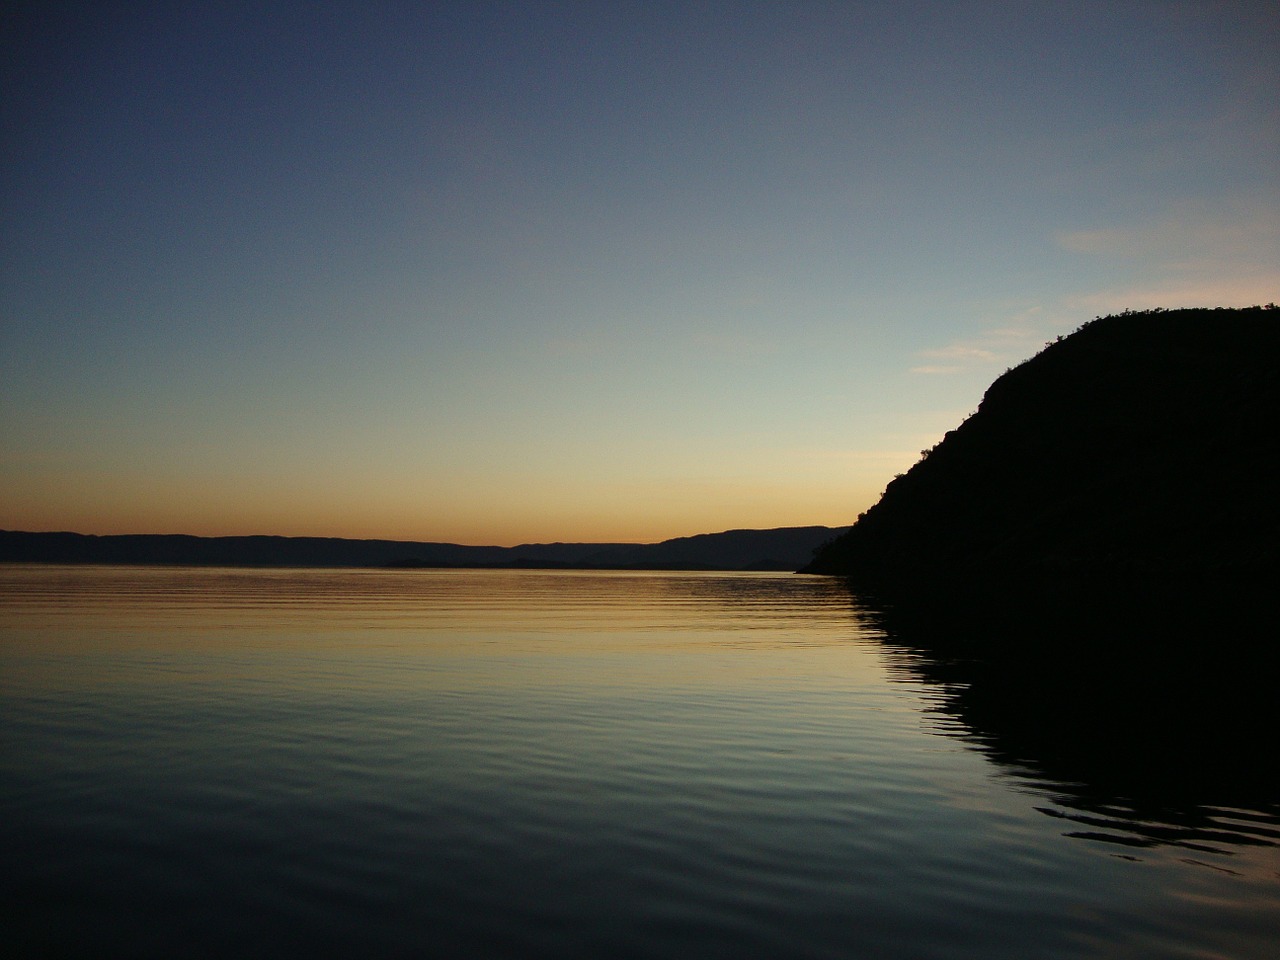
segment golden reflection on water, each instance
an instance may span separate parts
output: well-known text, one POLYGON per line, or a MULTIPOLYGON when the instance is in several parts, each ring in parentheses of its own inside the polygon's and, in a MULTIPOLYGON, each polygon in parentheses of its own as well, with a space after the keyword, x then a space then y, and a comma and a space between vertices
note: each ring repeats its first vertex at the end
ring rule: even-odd
MULTIPOLYGON (((20 658, 30 670, 48 655, 228 658, 237 652, 260 659, 270 655, 345 657, 361 665, 345 678, 328 673, 298 673, 293 682, 350 683, 376 669, 377 682, 400 686, 442 683, 521 684, 553 676, 620 688, 649 684, 714 687, 759 680, 838 686, 883 680, 881 663, 850 613, 848 593, 831 580, 775 573, 299 569, 227 569, 155 567, 58 567, 0 566, 0 638, 6 658, 20 658), (734 651, 752 651, 755 656, 733 657, 734 651)), ((93 668, 115 674, 104 662, 93 668)))
POLYGON ((1218 827, 1235 821, 1236 847, 1212 853, 1170 843, 1170 818, 1125 811, 999 749, 1005 726, 1025 733, 1024 715, 987 709, 979 687, 870 624, 837 581, 783 574, 223 569, 0 566, 0 774, 9 777, 8 844, 25 844, 30 878, 53 862, 58 879, 26 928, 43 932, 76 890, 106 917, 99 932, 115 930, 139 901, 128 884, 99 885, 95 864, 154 877, 153 896, 191 883, 174 922, 219 932, 226 916, 244 909, 239 884, 204 884, 208 877, 268 876, 248 914, 269 922, 283 889, 307 921, 276 925, 311 930, 330 917, 358 944, 374 929, 417 936, 473 915, 500 924, 515 944, 550 926, 573 932, 594 921, 617 933, 606 956, 651 936, 655 955, 680 955, 736 929, 745 953, 766 935, 807 955, 859 955, 866 930, 882 930, 877 956, 993 956, 1031 931, 1062 957, 1134 943, 1134 954, 1175 937, 1196 944, 1186 955, 1264 955, 1280 911, 1280 851, 1266 834, 1277 822, 1262 809, 1217 810, 1218 827), (1075 839, 1098 820, 1119 840, 1161 839, 1147 847, 1075 839), (416 889, 414 911, 389 926, 381 905, 416 889), (309 875, 337 885, 339 905, 316 894, 309 875), (663 933, 653 916, 693 916, 663 933), (546 881, 548 864, 561 871, 560 886, 546 881), (295 836, 290 856, 272 845, 295 836))

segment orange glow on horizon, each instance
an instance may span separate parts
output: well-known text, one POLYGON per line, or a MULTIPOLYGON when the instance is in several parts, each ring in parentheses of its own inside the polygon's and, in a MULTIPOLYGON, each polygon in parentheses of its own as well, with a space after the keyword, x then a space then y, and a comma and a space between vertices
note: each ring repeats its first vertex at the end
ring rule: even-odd
POLYGON ((201 511, 198 504, 157 509, 154 503, 146 506, 121 504, 114 510, 43 510, 32 504, 31 509, 8 511, 0 528, 36 532, 71 532, 99 536, 133 534, 179 534, 208 537, 260 535, 433 542, 491 546, 513 546, 525 543, 577 542, 594 543, 654 543, 673 538, 738 529, 848 525, 875 497, 867 497, 864 504, 800 510, 782 500, 782 506, 741 510, 691 502, 685 510, 654 511, 643 515, 572 515, 566 512, 499 513, 486 517, 460 511, 443 520, 420 516, 422 511, 406 510, 398 516, 388 516, 389 511, 275 509, 264 502, 240 511, 201 511))

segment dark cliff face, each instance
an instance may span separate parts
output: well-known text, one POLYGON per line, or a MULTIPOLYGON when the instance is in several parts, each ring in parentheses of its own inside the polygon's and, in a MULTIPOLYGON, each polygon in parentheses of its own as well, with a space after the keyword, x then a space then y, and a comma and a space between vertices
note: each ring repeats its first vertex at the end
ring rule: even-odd
POLYGON ((891 482, 880 499, 849 532, 818 553, 806 572, 841 574, 884 586, 990 583, 1013 577, 1159 578, 1173 574, 1257 577, 1276 570, 1280 525, 1276 486, 1280 475, 1280 310, 1261 308, 1133 312, 1096 319, 993 382, 979 409, 904 475, 891 482))

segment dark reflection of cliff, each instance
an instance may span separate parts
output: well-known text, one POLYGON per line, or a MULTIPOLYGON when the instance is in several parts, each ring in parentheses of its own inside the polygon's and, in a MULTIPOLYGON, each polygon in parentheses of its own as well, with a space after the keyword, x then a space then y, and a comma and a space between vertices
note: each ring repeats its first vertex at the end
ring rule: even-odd
POLYGON ((962 737, 1048 802, 1037 809, 1063 821, 1064 835, 1121 845, 1129 856, 1162 844, 1185 848, 1187 859, 1202 853, 1228 854, 1242 845, 1280 845, 1280 764, 1276 763, 1278 723, 1274 672, 1261 652, 1273 647, 1274 617, 1261 617, 1258 591, 1216 587, 1208 595, 1185 583, 1146 593, 1141 602, 1120 601, 1121 590, 1082 587, 1075 595, 959 602, 955 598, 890 605, 863 594, 855 600, 860 616, 881 629, 895 668, 936 688, 939 732, 962 737))

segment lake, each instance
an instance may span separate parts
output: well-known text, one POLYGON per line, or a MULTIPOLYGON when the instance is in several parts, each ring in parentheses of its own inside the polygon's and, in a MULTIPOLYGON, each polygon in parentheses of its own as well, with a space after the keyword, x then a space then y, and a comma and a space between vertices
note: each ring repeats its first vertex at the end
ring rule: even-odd
POLYGON ((1152 723, 1161 690, 1122 679, 1144 704, 1116 721, 1100 706, 1078 723, 1053 698, 1088 707, 1088 690, 1051 691, 938 654, 834 579, 767 573, 221 569, 0 566, 0 883, 10 956, 806 958, 1272 957, 1280 938, 1280 811, 1268 731, 1255 744, 1196 723, 1231 749, 1152 723))

